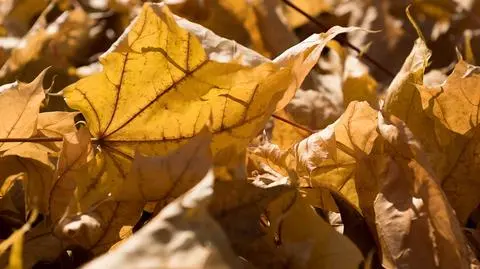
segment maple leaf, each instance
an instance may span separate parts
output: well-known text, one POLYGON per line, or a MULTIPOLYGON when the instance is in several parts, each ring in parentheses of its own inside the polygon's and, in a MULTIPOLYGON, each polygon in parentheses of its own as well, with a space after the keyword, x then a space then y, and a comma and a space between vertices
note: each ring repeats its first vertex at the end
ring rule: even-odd
POLYGON ((43 70, 35 80, 28 84, 20 82, 3 85, 0 94, 0 103, 2 107, 2 112, 6 117, 0 127, 0 135, 5 138, 23 139, 23 142, 0 143, 0 157, 5 167, 0 178, 0 184, 10 175, 23 172, 23 183, 25 191, 26 209, 27 213, 34 208, 43 213, 48 213, 48 195, 52 182, 53 171, 55 167, 55 157, 61 146, 61 142, 48 142, 36 143, 27 139, 58 137, 76 131, 74 124, 74 117, 79 113, 73 112, 51 112, 39 113, 46 91, 42 86, 47 70, 43 70), (18 104, 13 108, 9 108, 12 103, 18 104))
POLYGON ((241 152, 248 141, 258 133, 279 102, 279 107, 284 106, 315 61, 327 40, 339 33, 353 30, 337 28, 322 36, 315 36, 290 50, 275 60, 277 64, 267 63, 250 68, 233 63, 221 63, 209 60, 198 39, 193 35, 178 26, 165 5, 146 4, 141 14, 117 43, 101 60, 106 69, 102 73, 83 79, 64 90, 65 101, 73 108, 79 109, 86 118, 90 130, 94 137, 102 141, 103 145, 121 154, 132 156, 134 148, 147 152, 160 154, 198 133, 208 120, 212 117, 211 129, 214 134, 212 148, 215 158, 223 154, 222 163, 229 161, 224 158, 227 152, 241 152), (141 84, 142 94, 132 100, 131 97, 136 95, 141 84), (159 74, 157 71, 160 66, 169 72, 159 74), (280 100, 285 93, 284 99, 280 100))
POLYGON ((268 115, 268 109, 273 110, 272 103, 280 97, 285 88, 280 84, 289 76, 287 71, 280 71, 271 64, 262 65, 254 69, 245 68, 239 65, 218 63, 209 61, 198 40, 190 33, 177 26, 173 18, 166 7, 147 4, 129 32, 117 43, 116 48, 102 59, 105 69, 103 73, 86 78, 67 88, 64 92, 65 99, 70 106, 81 110, 86 118, 90 130, 94 137, 101 139, 105 147, 127 156, 133 156, 134 148, 151 153, 160 154, 198 133, 209 119, 212 110, 221 114, 217 117, 213 117, 212 128, 215 134, 212 148, 215 153, 228 147, 239 148, 257 131, 268 115), (141 98, 130 99, 129 95, 137 94, 139 83, 143 83, 141 98), (136 72, 131 69, 140 64, 155 65, 154 69, 144 66, 136 72), (160 76, 157 71, 160 65, 168 71, 160 76), (277 91, 266 91, 275 87, 277 91), (263 78, 271 75, 269 81, 263 78), (102 87, 101 92, 96 87, 102 87))
MULTIPOLYGON (((2 110, 1 113, 4 117, 0 126, 0 137, 5 138, 13 137, 20 138, 27 138, 33 136, 36 132, 37 120, 41 104, 45 97, 45 90, 43 87, 43 79, 47 71, 45 70, 39 74, 35 80, 28 84, 19 82, 3 85, 0 89, 0 106, 2 110), (9 105, 13 103, 18 104, 13 108, 9 105)), ((0 152, 5 151, 13 147, 19 143, 0 143, 0 152)))

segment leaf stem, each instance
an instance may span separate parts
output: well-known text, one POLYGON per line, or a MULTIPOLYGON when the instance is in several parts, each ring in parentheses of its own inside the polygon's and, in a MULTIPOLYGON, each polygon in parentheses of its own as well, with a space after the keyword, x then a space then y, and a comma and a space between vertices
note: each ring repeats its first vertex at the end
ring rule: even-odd
POLYGON ((273 114, 272 117, 290 125, 291 125, 296 128, 300 129, 309 133, 310 134, 316 133, 315 132, 315 131, 306 127, 300 125, 287 119, 282 117, 278 115, 273 114))
MULTIPOLYGON (((0 138, 0 143, 15 143, 21 142, 19 143, 26 142, 38 143, 47 142, 59 142, 63 141, 64 138, 62 137, 31 137, 29 138, 0 138)), ((91 140, 92 142, 97 141, 100 139, 92 137, 91 140)))
POLYGON ((28 138, 0 138, 0 143, 4 143, 23 142, 56 142, 63 141, 63 137, 32 137, 28 138))
MULTIPOLYGON (((59 142, 63 141, 63 137, 32 137, 28 138, 0 138, 0 143, 19 143, 30 142, 34 143, 51 142, 59 142)), ((272 117, 273 117, 294 127, 302 130, 311 134, 315 133, 315 131, 291 121, 278 115, 273 114, 272 117)), ((92 137, 90 141, 94 142, 99 140, 99 138, 92 137)))

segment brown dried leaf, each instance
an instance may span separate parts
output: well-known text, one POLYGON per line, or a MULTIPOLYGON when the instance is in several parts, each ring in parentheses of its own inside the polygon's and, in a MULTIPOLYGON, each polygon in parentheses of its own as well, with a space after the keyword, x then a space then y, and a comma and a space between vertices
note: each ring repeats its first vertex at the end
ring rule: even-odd
POLYGON ((386 143, 380 154, 373 154, 364 160, 364 167, 369 167, 370 173, 359 173, 359 176, 367 177, 371 180, 372 173, 377 180, 378 190, 374 203, 375 222, 383 255, 383 265, 388 268, 396 268, 406 266, 433 268, 449 268, 453 266, 459 268, 470 268, 470 258, 461 229, 454 212, 428 166, 427 160, 418 143, 403 122, 394 118, 388 123, 380 113, 379 118, 379 131, 386 143))

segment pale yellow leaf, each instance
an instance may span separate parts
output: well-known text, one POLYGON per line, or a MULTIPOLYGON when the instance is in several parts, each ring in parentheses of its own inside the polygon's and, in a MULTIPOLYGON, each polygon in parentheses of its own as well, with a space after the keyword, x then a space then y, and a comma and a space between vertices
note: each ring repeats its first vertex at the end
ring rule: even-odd
MULTIPOLYGON (((42 83, 47 70, 45 70, 37 76, 36 79, 29 83, 16 82, 4 85, 0 87, 0 112, 2 115, 2 120, 0 123, 0 138, 6 138, 12 137, 15 138, 26 138, 30 137, 36 133, 37 121, 40 107, 45 97, 45 90, 42 83), (15 103, 15 106, 10 105, 15 103)), ((7 150, 19 144, 18 143, 0 143, 0 152, 7 150)))

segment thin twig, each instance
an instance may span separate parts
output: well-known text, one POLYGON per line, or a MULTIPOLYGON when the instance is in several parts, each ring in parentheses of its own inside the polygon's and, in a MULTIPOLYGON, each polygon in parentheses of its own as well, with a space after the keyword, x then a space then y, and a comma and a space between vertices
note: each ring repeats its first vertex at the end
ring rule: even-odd
MULTIPOLYGON (((327 26, 314 17, 310 15, 288 0, 282 0, 284 3, 296 11, 301 14, 313 23, 320 27, 322 31, 327 31, 330 27, 327 26)), ((395 74, 367 54, 363 52, 362 57, 389 76, 390 78, 394 78, 395 74)), ((349 42, 348 40, 344 39, 340 39, 339 42, 347 46, 355 51, 360 54, 362 53, 362 50, 349 42)))

